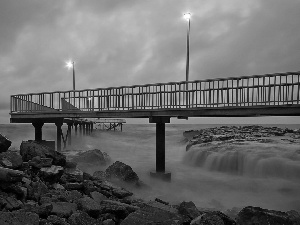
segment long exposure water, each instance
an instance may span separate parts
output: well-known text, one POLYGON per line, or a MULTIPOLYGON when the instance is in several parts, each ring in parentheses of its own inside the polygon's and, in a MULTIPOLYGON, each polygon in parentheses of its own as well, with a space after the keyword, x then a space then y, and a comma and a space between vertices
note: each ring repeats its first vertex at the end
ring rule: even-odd
MULTIPOLYGON (((68 146, 64 153, 68 155, 72 155, 79 151, 83 151, 97 148, 109 154, 113 162, 118 160, 130 165, 144 183, 151 187, 144 189, 130 189, 139 197, 149 200, 159 198, 174 204, 184 201, 192 201, 200 208, 214 208, 222 211, 236 207, 241 208, 249 205, 272 209, 285 211, 294 209, 300 211, 300 148, 299 144, 286 145, 262 143, 237 146, 233 145, 220 148, 206 148, 200 149, 194 148, 186 152, 186 142, 182 134, 187 130, 219 126, 214 125, 184 124, 186 125, 166 124, 166 169, 172 172, 172 179, 171 183, 155 180, 149 177, 149 172, 155 168, 155 124, 125 124, 122 132, 104 131, 96 130, 89 136, 79 136, 75 138, 73 133, 72 146, 68 146)), ((19 149, 22 140, 34 140, 34 130, 33 125, 15 124, 0 125, 0 132, 8 137, 13 143, 11 149, 19 149)), ((56 126, 46 124, 43 128, 43 139, 50 140, 55 140, 56 134, 56 126)), ((103 170, 107 167, 96 165, 88 164, 80 168, 92 174, 95 170, 103 170)), ((294 128, 299 128, 300 125, 267 125, 294 128)), ((66 135, 66 127, 64 126, 63 131, 66 135)))

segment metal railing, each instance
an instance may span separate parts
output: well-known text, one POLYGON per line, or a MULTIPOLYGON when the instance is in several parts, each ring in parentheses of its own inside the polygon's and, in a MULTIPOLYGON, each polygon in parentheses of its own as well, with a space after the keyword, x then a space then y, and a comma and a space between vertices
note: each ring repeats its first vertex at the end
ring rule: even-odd
POLYGON ((260 75, 200 80, 185 82, 176 82, 129 86, 68 91, 49 92, 11 95, 11 113, 27 113, 61 111, 80 111, 143 110, 172 109, 180 109, 204 107, 208 108, 215 107, 242 107, 278 105, 299 104, 300 76, 300 72, 292 72, 260 75))

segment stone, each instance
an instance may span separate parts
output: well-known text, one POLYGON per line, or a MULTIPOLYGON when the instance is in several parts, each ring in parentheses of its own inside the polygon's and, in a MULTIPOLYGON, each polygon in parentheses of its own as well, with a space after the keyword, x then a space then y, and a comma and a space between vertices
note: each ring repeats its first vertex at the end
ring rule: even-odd
POLYGON ((251 224, 268 225, 270 224, 275 225, 293 225, 293 223, 288 214, 284 212, 272 210, 264 209, 259 207, 255 207, 250 206, 243 208, 239 213, 237 217, 237 221, 236 221, 238 225, 253 225, 251 224))
POLYGON ((108 200, 108 198, 106 196, 99 192, 95 191, 90 193, 90 197, 98 203, 100 204, 103 200, 108 200))
POLYGON ((89 195, 91 192, 96 191, 97 191, 97 187, 95 186, 93 181, 92 181, 87 180, 83 182, 83 192, 87 195, 89 195))
POLYGON ((93 174, 94 179, 101 180, 106 180, 105 173, 104 171, 95 171, 93 174))
POLYGON ((47 186, 41 181, 35 181, 37 182, 32 182, 30 186, 28 186, 32 188, 30 189, 28 189, 28 199, 34 200, 35 201, 39 201, 42 195, 43 195, 49 192, 49 190, 47 186))
POLYGON ((51 158, 41 158, 40 156, 36 156, 34 157, 30 160, 28 162, 30 166, 40 169, 43 167, 51 167, 52 165, 53 159, 51 158))
POLYGON ((77 202, 78 209, 87 213, 88 213, 88 215, 94 218, 98 218, 101 213, 102 208, 99 203, 96 202, 96 201, 89 197, 84 197, 80 199, 77 202))
POLYGON ((82 182, 84 180, 83 177, 83 171, 82 171, 78 168, 66 168, 64 172, 65 178, 67 182, 82 182))
POLYGON ((70 225, 102 225, 102 222, 91 217, 85 212, 76 212, 69 217, 68 221, 70 225))
POLYGON ((39 217, 43 218, 47 218, 50 214, 53 208, 52 204, 47 203, 40 205, 39 205, 36 203, 32 204, 24 204, 23 210, 27 211, 25 212, 30 212, 35 213, 39 215, 39 217))
POLYGON ((117 186, 107 181, 99 182, 100 181, 95 181, 94 184, 99 187, 103 190, 103 189, 110 192, 115 196, 119 198, 123 198, 134 195, 133 194, 133 193, 128 191, 125 189, 117 186))
POLYGON ((103 221, 103 225, 115 225, 115 224, 114 220, 110 219, 105 220, 103 221))
POLYGON ((65 218, 61 218, 55 215, 51 215, 47 217, 47 221, 53 224, 54 225, 70 225, 66 220, 65 218))
POLYGON ((117 161, 111 165, 105 170, 106 178, 108 179, 113 178, 117 178, 123 181, 130 183, 135 183, 139 181, 139 178, 137 174, 133 171, 131 167, 119 161, 117 161))
POLYGON ((16 152, 12 151, 8 151, 0 153, 0 166, 1 166, 12 169, 18 169, 22 166, 23 160, 22 161, 22 156, 16 152))
POLYGON ((81 190, 83 189, 83 185, 84 184, 75 182, 73 183, 66 183, 64 186, 66 190, 81 190))
POLYGON ((21 209, 23 207, 23 203, 19 200, 15 199, 17 198, 10 197, 6 197, 5 200, 6 202, 5 209, 9 210, 9 211, 21 209))
POLYGON ((108 200, 103 200, 101 203, 101 214, 107 213, 111 213, 117 215, 119 219, 120 218, 123 219, 127 217, 130 213, 137 211, 139 208, 139 207, 126 204, 118 201, 108 200))
POLYGON ((39 173, 40 177, 41 178, 46 181, 53 182, 57 182, 59 180, 63 173, 64 169, 63 167, 59 166, 52 165, 51 167, 45 167, 41 168, 39 173))
POLYGON ((80 152, 74 156, 71 160, 72 162, 81 163, 88 163, 100 165, 106 165, 111 160, 107 153, 98 149, 93 149, 95 150, 89 150, 84 152, 80 152))
POLYGON ((6 137, 0 133, 0 152, 4 152, 8 150, 11 145, 12 142, 6 137))
POLYGON ((163 205, 165 204, 157 203, 150 202, 146 204, 143 207, 136 211, 128 215, 121 223, 121 225, 131 225, 152 224, 161 224, 176 225, 183 224, 183 218, 179 215, 177 210, 169 206, 163 205))
POLYGON ((0 181, 3 182, 17 182, 22 181, 23 177, 24 177, 24 173, 22 171, 10 169, 8 168, 0 167, 0 181))
POLYGON ((65 166, 66 162, 66 156, 58 152, 53 149, 39 143, 35 141, 23 141, 21 144, 20 149, 20 153, 23 159, 23 161, 27 162, 37 156, 41 158, 52 158, 53 160, 52 164, 54 165, 61 166, 65 166))
POLYGON ((190 201, 191 202, 183 202, 179 205, 178 210, 180 214, 186 216, 192 220, 195 219, 195 218, 200 216, 201 214, 197 208, 196 207, 194 203, 190 201))
POLYGON ((39 217, 37 214, 29 212, 20 212, 16 211, 14 212, 0 212, 0 224, 3 225, 39 225, 39 217))
POLYGON ((67 218, 71 216, 77 209, 77 205, 75 203, 63 202, 52 202, 52 206, 53 208, 51 212, 51 214, 58 215, 56 216, 67 218))

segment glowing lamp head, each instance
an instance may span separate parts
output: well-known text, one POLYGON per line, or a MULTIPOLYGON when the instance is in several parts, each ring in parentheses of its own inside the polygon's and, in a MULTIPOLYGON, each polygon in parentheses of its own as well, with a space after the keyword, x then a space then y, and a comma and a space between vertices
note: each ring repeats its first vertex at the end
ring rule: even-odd
POLYGON ((191 13, 186 13, 183 15, 184 19, 187 19, 185 20, 189 21, 191 17, 191 13))
POLYGON ((70 61, 66 62, 66 66, 69 70, 70 69, 73 67, 74 62, 70 61))

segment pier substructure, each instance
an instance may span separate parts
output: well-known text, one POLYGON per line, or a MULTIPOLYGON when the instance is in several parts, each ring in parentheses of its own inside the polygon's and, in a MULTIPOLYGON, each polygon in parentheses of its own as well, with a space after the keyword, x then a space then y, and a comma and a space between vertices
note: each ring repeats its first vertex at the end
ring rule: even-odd
POLYGON ((37 122, 33 122, 32 124, 35 128, 35 141, 40 141, 38 142, 42 141, 42 128, 44 124, 44 122, 36 121, 37 122))
POLYGON ((71 132, 72 134, 71 130, 73 123, 67 123, 68 127, 68 131, 67 135, 68 141, 68 145, 71 145, 72 142, 71 139, 72 141, 71 132))
POLYGON ((61 128, 63 124, 63 122, 56 122, 55 124, 57 128, 57 151, 61 151, 61 142, 62 130, 61 128))
POLYGON ((74 124, 75 130, 75 136, 77 136, 77 129, 78 123, 75 122, 74 124))
POLYGON ((165 168, 165 123, 170 123, 170 117, 150 117, 149 120, 150 123, 156 123, 156 170, 150 172, 150 176, 155 178, 159 178, 166 181, 171 181, 171 173, 166 171, 165 168))

